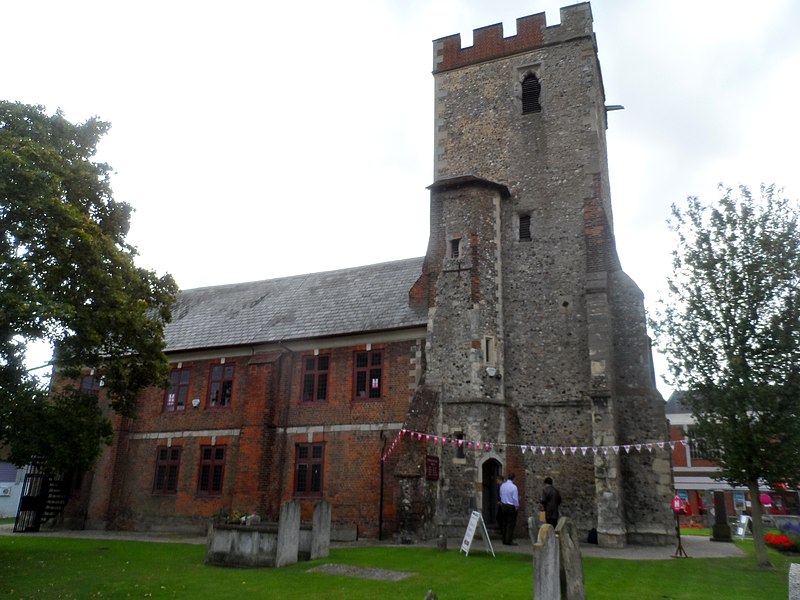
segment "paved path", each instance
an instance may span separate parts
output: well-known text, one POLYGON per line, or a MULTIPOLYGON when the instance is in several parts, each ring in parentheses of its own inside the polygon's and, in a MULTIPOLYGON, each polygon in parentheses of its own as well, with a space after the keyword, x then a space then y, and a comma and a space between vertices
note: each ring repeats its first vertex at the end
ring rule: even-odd
MULTIPOLYGON (((630 560, 667 560, 675 558, 677 543, 666 546, 654 546, 630 545, 623 549, 609 548, 604 548, 591 544, 581 544, 580 549, 583 557, 591 557, 630 560)), ((682 547, 689 558, 740 557, 747 555, 732 542, 712 542, 710 538, 699 536, 682 536, 682 547)), ((508 546, 501 544, 499 540, 492 540, 493 547, 495 552, 508 552, 532 554, 531 544, 522 539, 517 539, 518 545, 508 546)), ((477 537, 472 543, 469 553, 486 552, 483 541, 477 537)), ((448 542, 448 549, 459 550, 462 540, 450 538, 448 542)), ((427 542, 426 545, 436 547, 436 542, 427 542)))
MULTIPOLYGON (((168 533, 88 530, 65 530, 18 534, 13 532, 13 525, 0 525, 0 536, 26 536, 139 541, 169 543, 206 544, 206 536, 168 533)), ((632 545, 622 549, 604 548, 589 544, 581 544, 582 557, 591 557, 633 560, 667 560, 675 558, 677 544, 666 546, 648 546, 632 545)), ((689 558, 741 557, 747 555, 733 543, 715 542, 706 537, 698 536, 682 536, 682 545, 689 558)), ((511 552, 532 554, 531 544, 520 538, 516 546, 504 546, 498 542, 492 541, 495 552, 511 552)), ((353 543, 333 543, 332 547, 341 548, 377 545, 395 545, 389 542, 377 542, 373 540, 361 540, 353 543)), ((486 552, 482 539, 474 539, 470 553, 486 552)), ((448 542, 448 550, 459 551, 461 539, 450 538, 448 542)), ((436 547, 438 541, 432 540, 421 545, 436 547)))

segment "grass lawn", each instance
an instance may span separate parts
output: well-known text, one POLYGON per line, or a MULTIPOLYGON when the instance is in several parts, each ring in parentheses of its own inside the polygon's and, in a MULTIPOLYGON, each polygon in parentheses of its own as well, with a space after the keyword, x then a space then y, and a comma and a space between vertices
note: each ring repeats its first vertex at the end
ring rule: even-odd
MULTIPOLYGON (((17 600, 87 598, 176 598, 220 600, 237 598, 324 599, 422 599, 428 589, 433 589, 441 600, 528 599, 532 598, 532 569, 530 556, 500 552, 496 558, 481 551, 466 557, 455 548, 443 553, 431 548, 405 547, 373 547, 331 550, 330 558, 280 569, 227 569, 203 565, 205 547, 198 545, 13 536, 0 536, 0 596, 17 600), (415 575, 401 581, 377 581, 323 573, 308 573, 309 568, 328 562, 411 572, 415 575)), ((784 600, 788 594, 788 558, 769 551, 776 568, 765 572, 755 568, 752 557, 742 558, 635 561, 584 558, 587 597, 592 600, 685 600, 745 599, 784 600)), ((753 542, 736 542, 751 551, 753 542)))

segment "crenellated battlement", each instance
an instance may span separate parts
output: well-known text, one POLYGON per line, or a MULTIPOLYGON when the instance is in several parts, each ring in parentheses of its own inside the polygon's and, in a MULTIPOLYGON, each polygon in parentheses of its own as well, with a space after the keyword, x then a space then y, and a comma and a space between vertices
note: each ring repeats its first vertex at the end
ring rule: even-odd
POLYGON ((517 32, 515 36, 503 37, 503 24, 499 23, 473 30, 473 45, 462 49, 460 33, 434 40, 434 51, 433 72, 436 73, 528 51, 556 43, 562 43, 572 38, 589 36, 593 34, 591 8, 588 2, 560 8, 561 24, 547 27, 545 12, 523 17, 517 19, 517 32))

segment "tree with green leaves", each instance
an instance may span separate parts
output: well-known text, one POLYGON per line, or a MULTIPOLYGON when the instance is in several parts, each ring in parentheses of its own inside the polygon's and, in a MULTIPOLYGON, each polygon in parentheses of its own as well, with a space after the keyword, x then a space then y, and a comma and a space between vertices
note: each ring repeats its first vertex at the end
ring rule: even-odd
POLYGON ((111 425, 94 395, 82 394, 72 385, 56 385, 49 391, 40 388, 24 367, 26 345, 41 339, 55 346, 53 363, 61 382, 77 378, 85 368, 94 369, 94 376, 101 380, 111 408, 122 416, 133 416, 137 392, 150 385, 165 385, 168 366, 164 351, 164 330, 177 289, 171 275, 159 276, 135 265, 136 249, 126 242, 132 207, 114 200, 110 183, 111 166, 92 160, 101 137, 109 130, 109 124, 94 118, 79 124, 70 123, 60 112, 48 116, 43 107, 0 101, 0 363, 0 442, 6 445, 14 462, 23 463, 33 455, 42 456, 51 472, 90 466, 111 434, 111 425))
POLYGON ((762 186, 756 196, 744 185, 736 191, 719 186, 723 197, 716 203, 706 204, 691 196, 683 209, 673 206, 669 227, 677 236, 678 247, 673 253, 674 272, 668 278, 668 298, 662 299, 652 323, 659 345, 666 355, 674 388, 684 391, 695 421, 695 431, 720 467, 719 479, 749 488, 757 563, 769 567, 763 530, 759 485, 783 484, 795 487, 800 481, 800 233, 797 208, 774 185, 762 186))

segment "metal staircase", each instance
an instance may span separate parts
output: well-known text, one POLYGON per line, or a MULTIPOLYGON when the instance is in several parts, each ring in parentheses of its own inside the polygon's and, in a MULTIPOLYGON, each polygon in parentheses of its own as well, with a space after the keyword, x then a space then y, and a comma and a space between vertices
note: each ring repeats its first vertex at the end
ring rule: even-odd
POLYGON ((43 462, 34 460, 29 467, 24 480, 20 503, 14 527, 14 532, 38 532, 42 524, 59 516, 63 511, 69 498, 68 490, 62 480, 47 475, 43 467, 43 462))

